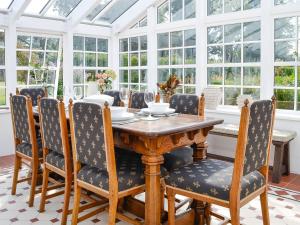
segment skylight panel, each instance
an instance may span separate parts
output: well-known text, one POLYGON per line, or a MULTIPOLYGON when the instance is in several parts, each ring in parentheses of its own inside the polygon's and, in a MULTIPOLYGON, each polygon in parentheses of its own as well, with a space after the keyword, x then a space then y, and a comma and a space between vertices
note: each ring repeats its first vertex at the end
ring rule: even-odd
POLYGON ((113 4, 113 6, 104 13, 98 20, 100 22, 107 22, 112 23, 117 19, 124 13, 139 0, 118 0, 117 2, 113 4))
POLYGON ((31 0, 30 4, 27 7, 24 12, 26 14, 40 14, 40 13, 45 6, 46 6, 49 1, 50 0, 31 0))
POLYGON ((12 0, 0 0, 0 8, 3 9, 8 9, 10 5, 12 2, 12 0))
POLYGON ((92 21, 106 6, 112 1, 110 0, 102 0, 100 4, 96 7, 88 14, 86 18, 87 20, 92 21))
POLYGON ((51 17, 67 17, 82 0, 54 0, 51 4, 45 15, 51 17))

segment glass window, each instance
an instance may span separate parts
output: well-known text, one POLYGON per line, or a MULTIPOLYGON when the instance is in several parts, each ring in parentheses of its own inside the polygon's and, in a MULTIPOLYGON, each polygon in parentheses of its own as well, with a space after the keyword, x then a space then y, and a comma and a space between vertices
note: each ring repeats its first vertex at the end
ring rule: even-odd
POLYGON ((274 0, 274 5, 285 5, 286 4, 299 2, 299 0, 274 0))
POLYGON ((184 0, 184 19, 196 18, 194 17, 196 17, 196 1, 194 0, 184 0))
POLYGON ((47 16, 54 17, 62 16, 63 17, 67 17, 82 0, 54 0, 54 1, 49 4, 51 4, 45 15, 47 16))
POLYGON ((3 9, 8 9, 13 0, 1 0, 0 3, 0 8, 3 9))
POLYGON ((207 15, 213 15, 225 13, 235 12, 243 10, 248 10, 258 8, 260 8, 261 0, 207 0, 207 15))
POLYGON ((167 22, 170 20, 169 11, 169 2, 167 1, 165 2, 161 5, 158 7, 157 12, 157 22, 158 24, 162 23, 167 22))
POLYGON ((0 30, 0 107, 6 105, 7 105, 6 100, 6 79, 5 62, 5 34, 4 30, 0 30))
POLYGON ((171 10, 171 21, 175 21, 182 20, 183 16, 183 10, 182 12, 183 7, 183 3, 182 0, 170 0, 171 8, 170 6, 171 10))

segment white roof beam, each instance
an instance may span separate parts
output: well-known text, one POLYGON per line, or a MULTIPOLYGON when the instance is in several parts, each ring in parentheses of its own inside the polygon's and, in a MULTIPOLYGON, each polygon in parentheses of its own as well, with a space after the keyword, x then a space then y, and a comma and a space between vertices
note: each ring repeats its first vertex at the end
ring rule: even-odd
POLYGON ((92 24, 93 23, 99 18, 113 7, 114 3, 115 3, 119 0, 112 0, 98 15, 92 20, 92 24))
POLYGON ((97 0, 84 0, 80 2, 80 3, 72 12, 68 17, 67 26, 67 27, 72 29, 74 27, 80 23, 88 14, 91 10, 97 6, 101 1, 97 0))
POLYGON ((11 3, 13 4, 10 6, 11 11, 9 12, 10 22, 14 23, 15 22, 19 19, 24 12, 28 5, 30 4, 31 0, 15 0, 11 3))
POLYGON ((147 9, 155 4, 156 0, 141 0, 136 3, 130 8, 113 23, 112 28, 114 34, 119 33, 123 31, 134 21, 141 17, 143 12, 146 12, 147 9))

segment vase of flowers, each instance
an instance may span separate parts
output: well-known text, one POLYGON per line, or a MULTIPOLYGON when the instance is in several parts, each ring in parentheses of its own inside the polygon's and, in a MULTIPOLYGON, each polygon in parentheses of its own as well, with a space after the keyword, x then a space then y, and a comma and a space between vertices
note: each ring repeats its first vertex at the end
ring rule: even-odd
POLYGON ((113 81, 116 77, 116 73, 111 69, 107 69, 101 73, 96 74, 97 83, 99 88, 100 93, 103 94, 104 91, 112 89, 112 85, 113 81))
POLYGON ((161 97, 163 100, 163 102, 169 102, 171 96, 175 93, 176 89, 180 83, 180 82, 176 75, 174 74, 172 75, 170 75, 168 79, 165 83, 157 83, 157 88, 158 86, 161 96, 161 97))

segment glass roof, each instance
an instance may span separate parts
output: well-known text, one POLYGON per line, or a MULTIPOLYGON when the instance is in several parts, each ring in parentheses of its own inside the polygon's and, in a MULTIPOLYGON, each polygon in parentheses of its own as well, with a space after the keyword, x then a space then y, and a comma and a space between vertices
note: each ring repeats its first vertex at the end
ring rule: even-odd
POLYGON ((53 17, 57 17, 61 16, 63 17, 67 17, 82 0, 54 0, 49 8, 45 14, 47 16, 53 17))
POLYGON ((0 0, 0 8, 3 9, 8 9, 10 5, 13 1, 14 0, 0 0))
POLYGON ((102 0, 100 4, 96 7, 87 15, 86 20, 91 21, 107 6, 112 0, 102 0))
POLYGON ((47 4, 50 1, 48 0, 31 0, 31 1, 27 7, 24 12, 27 14, 39 14, 42 10, 47 4))
POLYGON ((117 0, 106 12, 97 19, 98 22, 105 22, 112 23, 117 19, 126 11, 138 1, 139 0, 117 0))

